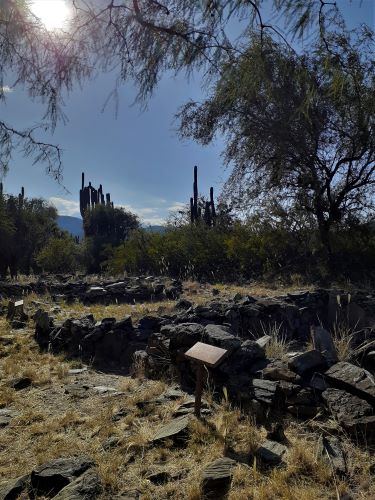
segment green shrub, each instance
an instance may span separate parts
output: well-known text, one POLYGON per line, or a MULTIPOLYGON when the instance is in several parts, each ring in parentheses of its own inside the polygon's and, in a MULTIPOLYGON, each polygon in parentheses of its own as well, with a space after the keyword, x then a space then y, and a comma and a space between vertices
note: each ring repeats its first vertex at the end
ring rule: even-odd
POLYGON ((72 237, 65 235, 60 238, 51 238, 43 249, 39 253, 36 258, 37 263, 44 271, 52 273, 71 273, 76 271, 80 268, 81 252, 80 245, 76 243, 72 237))

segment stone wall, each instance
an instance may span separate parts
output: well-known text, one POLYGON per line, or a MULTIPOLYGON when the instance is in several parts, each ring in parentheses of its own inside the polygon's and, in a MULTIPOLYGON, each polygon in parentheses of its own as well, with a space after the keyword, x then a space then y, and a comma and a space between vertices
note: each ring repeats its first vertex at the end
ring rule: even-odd
POLYGON ((134 326, 129 316, 119 321, 109 317, 96 322, 92 315, 79 319, 69 319, 59 325, 47 313, 39 310, 35 317, 36 325, 35 337, 42 348, 80 358, 104 369, 127 371, 141 368, 147 376, 175 378, 185 390, 193 390, 195 379, 194 367, 183 354, 198 341, 229 350, 227 358, 219 367, 210 371, 211 384, 220 392, 221 387, 227 387, 231 398, 250 408, 254 415, 262 415, 271 409, 277 412, 288 413, 300 418, 315 418, 330 413, 345 430, 358 438, 375 439, 375 323, 374 319, 375 300, 370 294, 358 292, 351 295, 325 290, 318 290, 265 299, 235 296, 232 300, 212 302, 204 306, 192 304, 184 299, 179 300, 173 313, 160 316, 145 316, 134 326), (344 321, 355 326, 351 339, 351 356, 349 361, 340 362, 328 329, 335 323, 344 321), (288 350, 276 358, 268 348, 275 339, 288 339, 288 350), (307 347, 312 328, 314 336, 314 346, 307 347))
POLYGON ((176 298, 180 295, 182 288, 181 282, 161 277, 128 277, 120 281, 108 280, 100 280, 94 283, 83 280, 76 281, 74 280, 61 281, 53 280, 40 280, 23 284, 8 282, 0 282, 0 298, 8 298, 19 299, 31 293, 43 294, 47 293, 51 294, 53 299, 70 301, 79 300, 85 303, 130 303, 153 300, 162 300, 165 298, 176 298))

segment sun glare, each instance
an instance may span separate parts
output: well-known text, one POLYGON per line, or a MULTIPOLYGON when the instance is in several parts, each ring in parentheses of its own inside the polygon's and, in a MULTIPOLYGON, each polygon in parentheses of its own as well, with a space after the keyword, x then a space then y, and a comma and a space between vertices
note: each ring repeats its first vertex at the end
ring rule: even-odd
POLYGON ((48 30, 56 30, 64 28, 64 26, 70 15, 70 10, 65 0, 32 0, 30 7, 33 14, 40 19, 40 20, 48 30))

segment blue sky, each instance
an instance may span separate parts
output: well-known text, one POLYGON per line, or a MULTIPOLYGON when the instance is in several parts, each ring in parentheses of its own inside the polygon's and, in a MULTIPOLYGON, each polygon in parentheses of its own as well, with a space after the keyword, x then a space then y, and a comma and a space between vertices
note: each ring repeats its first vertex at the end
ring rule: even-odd
MULTIPOLYGON (((8 174, 3 180, 7 193, 18 193, 21 186, 25 187, 26 195, 46 198, 53 202, 61 214, 79 216, 78 192, 80 187, 82 170, 86 173, 86 178, 96 186, 102 183, 105 192, 110 192, 114 204, 124 206, 136 212, 146 224, 161 224, 170 212, 188 202, 192 192, 193 165, 199 165, 199 190, 206 195, 212 185, 217 195, 227 175, 220 156, 223 146, 219 137, 214 144, 203 147, 191 141, 180 142, 175 131, 174 115, 179 107, 190 99, 201 100, 204 95, 200 87, 199 74, 188 83, 182 74, 177 79, 166 76, 161 80, 153 96, 148 103, 148 109, 142 112, 138 106, 132 106, 135 93, 130 85, 123 86, 120 93, 120 104, 117 119, 113 105, 109 105, 102 114, 101 109, 114 85, 114 75, 102 75, 95 80, 72 92, 66 101, 65 112, 69 120, 66 125, 59 123, 53 137, 40 136, 59 144, 64 150, 63 160, 64 164, 63 185, 69 192, 45 174, 43 166, 33 166, 31 158, 23 158, 18 152, 13 155, 8 174)), ((43 108, 40 104, 31 102, 27 94, 18 88, 8 93, 6 104, 1 104, 0 110, 3 120, 21 128, 39 123, 43 115, 43 108)), ((363 21, 374 28, 375 0, 337 0, 349 24, 356 25, 363 21)))

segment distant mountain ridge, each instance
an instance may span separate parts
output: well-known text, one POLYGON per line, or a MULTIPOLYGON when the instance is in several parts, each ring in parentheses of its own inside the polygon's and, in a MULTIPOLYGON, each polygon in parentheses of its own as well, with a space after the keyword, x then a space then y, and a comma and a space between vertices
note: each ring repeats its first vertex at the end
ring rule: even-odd
POLYGON ((83 226, 83 222, 81 218, 77 217, 62 215, 58 215, 57 222, 60 229, 69 232, 72 236, 77 236, 81 239, 84 235, 83 226))
MULTIPOLYGON (((63 215, 59 215, 57 221, 59 228, 66 231, 72 235, 77 236, 81 239, 84 237, 83 222, 80 217, 76 217, 63 215)), ((165 231, 167 227, 160 225, 143 225, 143 228, 148 232, 156 232, 161 233, 165 231)))

